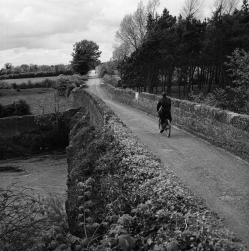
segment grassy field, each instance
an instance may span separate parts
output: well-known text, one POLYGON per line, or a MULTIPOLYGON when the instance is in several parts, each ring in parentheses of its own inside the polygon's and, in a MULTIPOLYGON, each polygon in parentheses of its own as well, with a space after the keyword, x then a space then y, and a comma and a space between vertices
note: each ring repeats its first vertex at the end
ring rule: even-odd
MULTIPOLYGON (((49 76, 51 77, 47 76, 49 77, 42 77, 32 78, 28 78, 12 79, 8 79, 2 80, 5 82, 10 84, 15 83, 17 84, 26 83, 30 80, 33 83, 40 82, 46 79, 56 80, 60 78, 60 76, 49 76)), ((71 75, 63 75, 63 77, 70 78, 74 77, 71 75)))
POLYGON ((26 101, 30 106, 32 114, 37 115, 41 114, 45 114, 55 112, 55 108, 61 112, 71 108, 71 104, 69 98, 56 96, 55 93, 54 89, 50 88, 34 88, 32 89, 22 89, 18 92, 17 90, 13 89, 1 89, 0 92, 0 104, 5 105, 10 104, 19 99, 22 99, 26 101))

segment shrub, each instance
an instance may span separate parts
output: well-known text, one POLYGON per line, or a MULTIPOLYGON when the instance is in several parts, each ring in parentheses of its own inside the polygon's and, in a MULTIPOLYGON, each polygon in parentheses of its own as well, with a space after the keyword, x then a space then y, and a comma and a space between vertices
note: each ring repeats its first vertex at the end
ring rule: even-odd
POLYGON ((25 100, 19 99, 13 103, 5 106, 1 105, 0 112, 0 117, 3 118, 3 117, 16 116, 30 115, 31 114, 30 107, 25 100))
POLYGON ((10 89, 11 87, 11 85, 5 81, 4 80, 0 80, 0 89, 10 89))
POLYGON ((67 89, 72 83, 70 79, 62 77, 60 77, 56 82, 54 86, 53 87, 57 90, 57 94, 60 96, 66 96, 66 91, 67 89))
POLYGON ((249 88, 245 85, 241 85, 241 86, 234 88, 227 87, 226 89, 217 89, 205 96, 202 92, 198 95, 193 95, 193 93, 189 93, 189 100, 197 103, 201 103, 205 104, 219 108, 229 110, 237 113, 244 114, 248 114, 249 116, 249 88))
POLYGON ((228 56, 229 62, 225 64, 227 65, 229 69, 228 71, 233 79, 233 82, 237 85, 235 86, 245 85, 249 86, 249 73, 248 69, 249 61, 249 52, 247 52, 243 49, 235 49, 231 56, 228 56))
POLYGON ((45 80, 41 81, 42 87, 46 88, 50 88, 54 86, 52 85, 55 85, 56 81, 51 79, 46 78, 45 80))
POLYGON ((69 96, 71 92, 75 87, 75 85, 69 85, 71 86, 67 87, 66 92, 66 97, 70 97, 69 96))
POLYGON ((240 86, 235 88, 231 88, 231 93, 232 91, 233 98, 229 104, 230 104, 229 107, 230 110, 239 113, 244 113, 249 115, 249 87, 246 86, 246 85, 242 85, 240 86))
POLYGON ((7 189, 0 188, 0 250, 5 251, 13 251, 17 250, 21 251, 25 251, 36 248, 32 250, 43 250, 45 247, 44 238, 42 238, 46 233, 51 234, 49 239, 53 240, 58 239, 58 232, 67 232, 66 215, 62 202, 59 198, 53 197, 42 199, 32 195, 32 190, 27 188, 19 187, 15 184, 11 184, 7 189), (52 229, 49 232, 48 229, 52 229))
POLYGON ((33 88, 34 88, 34 86, 32 82, 30 81, 32 80, 28 80, 27 84, 27 88, 30 88, 28 89, 33 88))
POLYGON ((29 104, 26 104, 28 103, 24 100, 21 99, 17 100, 15 103, 14 101, 15 112, 15 116, 30 115, 31 113, 29 104))
POLYGON ((24 82, 23 82, 17 86, 21 89, 27 89, 28 87, 26 83, 24 82))
POLYGON ((118 80, 114 77, 107 74, 105 74, 103 78, 103 81, 106 83, 113 85, 115 87, 119 86, 118 85, 118 80))
POLYGON ((17 89, 17 84, 16 83, 12 83, 11 86, 13 89, 17 89))

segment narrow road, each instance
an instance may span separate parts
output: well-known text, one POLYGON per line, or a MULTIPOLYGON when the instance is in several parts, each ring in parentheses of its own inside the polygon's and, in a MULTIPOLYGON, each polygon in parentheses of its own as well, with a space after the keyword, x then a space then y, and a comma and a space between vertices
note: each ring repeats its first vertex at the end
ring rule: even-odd
POLYGON ((236 233, 237 236, 245 242, 249 248, 249 163, 233 155, 175 127, 172 128, 171 137, 167 138, 165 134, 160 134, 158 129, 157 118, 156 118, 138 110, 117 102, 111 100, 105 91, 101 86, 101 79, 89 79, 87 83, 89 87, 88 91, 93 93, 102 99, 126 125, 156 156, 160 158, 164 166, 169 166, 185 185, 196 194, 204 198, 208 207, 219 215, 220 218, 224 218, 226 226, 236 233))

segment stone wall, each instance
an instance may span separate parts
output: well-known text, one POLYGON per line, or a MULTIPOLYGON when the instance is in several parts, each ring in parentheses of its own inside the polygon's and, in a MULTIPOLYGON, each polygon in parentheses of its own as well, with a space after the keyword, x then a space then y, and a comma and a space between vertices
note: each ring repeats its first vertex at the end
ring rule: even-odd
MULTIPOLYGON (((27 115, 25 116, 14 116, 3 118, 0 119, 0 137, 9 138, 16 136, 18 136, 25 132, 28 132, 39 128, 39 125, 35 122, 36 116, 32 115, 27 115)), ((64 112, 68 118, 70 118, 79 110, 77 109, 70 109, 64 112)), ((45 114, 46 115, 38 115, 41 116, 49 116, 45 114)))
POLYGON ((106 108, 105 103, 100 99, 94 95, 87 92, 80 88, 79 88, 72 90, 71 99, 74 108, 79 107, 84 107, 87 111, 89 113, 90 119, 91 124, 95 126, 96 128, 101 129, 104 125, 105 121, 106 113, 105 114, 106 108))
MULTIPOLYGON (((194 134, 207 140, 244 158, 249 159, 249 116, 222 110, 209 106, 172 98, 172 110, 173 124, 178 126, 194 134)), ((147 93, 138 93, 131 90, 127 90, 115 88, 110 85, 106 84, 102 85, 108 92, 112 99, 136 108, 152 115, 157 116, 156 107, 158 101, 161 97, 156 95, 147 93)))

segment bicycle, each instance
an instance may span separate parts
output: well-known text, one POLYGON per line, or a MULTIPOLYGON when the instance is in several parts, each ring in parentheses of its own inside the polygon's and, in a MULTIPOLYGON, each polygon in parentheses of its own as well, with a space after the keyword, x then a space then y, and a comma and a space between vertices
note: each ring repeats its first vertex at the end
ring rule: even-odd
POLYGON ((170 137, 171 133, 171 124, 168 118, 166 116, 165 121, 166 122, 162 124, 161 122, 161 118, 159 116, 158 123, 160 132, 161 134, 164 130, 166 133, 167 137, 170 137))

